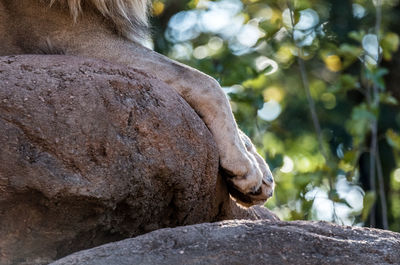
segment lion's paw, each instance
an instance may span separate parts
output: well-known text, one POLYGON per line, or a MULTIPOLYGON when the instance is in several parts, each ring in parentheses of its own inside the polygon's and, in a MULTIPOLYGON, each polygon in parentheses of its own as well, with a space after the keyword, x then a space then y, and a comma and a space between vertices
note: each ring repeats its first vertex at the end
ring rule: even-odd
POLYGON ((240 132, 240 137, 246 148, 246 150, 231 150, 229 158, 225 160, 221 157, 221 165, 230 176, 227 178, 229 191, 232 196, 237 200, 237 202, 247 207, 257 204, 262 204, 273 195, 274 181, 270 169, 262 157, 257 153, 255 148, 248 137, 244 133, 240 132), (232 156, 235 152, 236 156, 232 156))

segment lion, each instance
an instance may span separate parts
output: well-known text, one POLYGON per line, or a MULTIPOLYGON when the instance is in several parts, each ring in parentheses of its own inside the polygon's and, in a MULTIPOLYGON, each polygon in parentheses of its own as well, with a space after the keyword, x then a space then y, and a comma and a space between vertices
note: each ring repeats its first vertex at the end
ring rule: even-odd
POLYGON ((61 54, 97 58, 124 65, 141 70, 161 80, 173 88, 197 112, 211 132, 218 148, 220 164, 227 176, 228 184, 231 195, 241 204, 247 206, 263 203, 273 195, 274 183, 271 171, 265 161, 258 153, 248 137, 238 129, 227 98, 217 81, 211 77, 195 69, 172 60, 145 47, 141 43, 149 36, 148 15, 151 0, 0 0, 0 55, 37 54, 61 54))

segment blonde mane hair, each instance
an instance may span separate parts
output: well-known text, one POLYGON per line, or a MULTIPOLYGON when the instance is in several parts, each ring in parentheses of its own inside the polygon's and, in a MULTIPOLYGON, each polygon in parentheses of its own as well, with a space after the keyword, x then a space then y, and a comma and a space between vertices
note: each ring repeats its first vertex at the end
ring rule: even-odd
POLYGON ((150 4, 150 0, 51 0, 50 3, 59 2, 67 2, 71 14, 75 21, 77 20, 80 13, 82 13, 82 5, 86 3, 90 3, 105 17, 111 20, 119 33, 131 40, 137 41, 147 37, 148 33, 148 11, 150 4))

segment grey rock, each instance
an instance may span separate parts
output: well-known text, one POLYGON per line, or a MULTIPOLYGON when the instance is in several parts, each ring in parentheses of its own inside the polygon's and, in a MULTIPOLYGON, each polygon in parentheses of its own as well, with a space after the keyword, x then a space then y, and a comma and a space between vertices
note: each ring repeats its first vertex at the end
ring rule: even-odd
POLYGON ((212 264, 241 265, 246 264, 259 265, 280 265, 284 264, 303 265, 353 265, 400 264, 400 234, 392 232, 374 229, 354 227, 345 227, 323 222, 309 222, 303 221, 285 222, 264 220, 260 221, 237 220, 215 223, 207 223, 170 229, 163 229, 130 239, 108 244, 95 248, 76 253, 50 264, 55 265, 157 265, 201 265, 212 264))

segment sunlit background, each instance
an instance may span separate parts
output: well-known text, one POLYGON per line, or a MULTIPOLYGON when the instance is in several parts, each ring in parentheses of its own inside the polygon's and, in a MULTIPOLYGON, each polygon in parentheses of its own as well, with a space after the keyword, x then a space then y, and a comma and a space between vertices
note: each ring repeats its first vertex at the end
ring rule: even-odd
POLYGON ((207 73, 218 80, 231 101, 231 105, 240 128, 251 137, 273 171, 277 185, 275 195, 266 205, 281 218, 287 220, 303 219, 332 221, 348 225, 364 225, 400 231, 400 118, 397 85, 400 80, 399 38, 400 28, 400 9, 398 0, 351 1, 343 0, 334 1, 312 0, 288 1, 250 0, 222 0, 218 1, 196 0, 189 1, 171 0, 157 1, 153 2, 154 37, 152 45, 155 50, 207 73))

